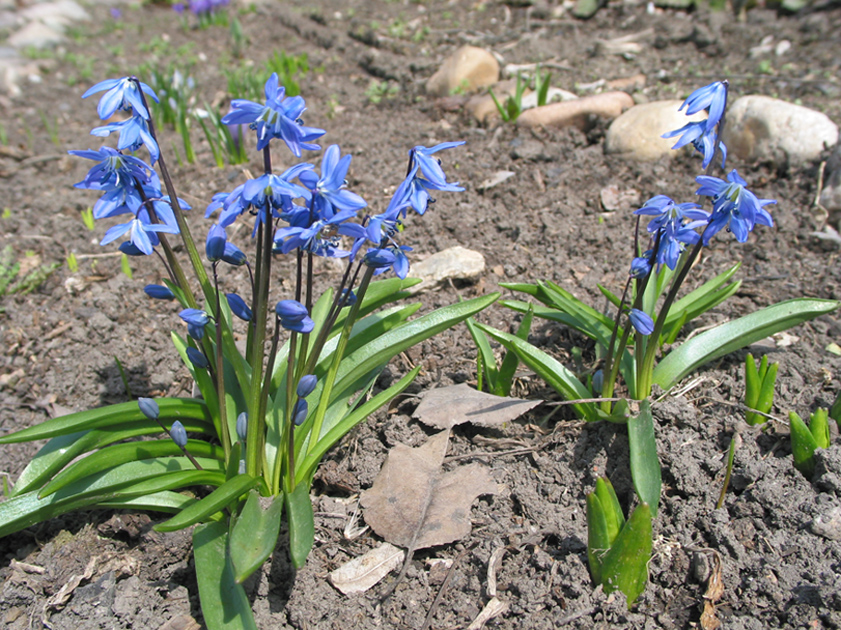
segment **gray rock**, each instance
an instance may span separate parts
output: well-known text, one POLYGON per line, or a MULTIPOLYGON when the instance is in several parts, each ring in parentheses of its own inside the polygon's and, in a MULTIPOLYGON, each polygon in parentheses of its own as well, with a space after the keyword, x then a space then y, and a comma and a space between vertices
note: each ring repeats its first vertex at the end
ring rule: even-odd
POLYGON ((30 21, 39 20, 46 23, 51 20, 63 18, 68 21, 89 21, 91 18, 90 14, 80 5, 73 0, 57 0, 59 1, 35 4, 21 11, 21 16, 30 21))
POLYGON ((684 112, 678 111, 683 102, 678 100, 652 102, 634 106, 617 118, 608 129, 605 138, 605 152, 629 159, 640 161, 653 161, 665 156, 672 157, 678 153, 672 149, 679 137, 666 139, 661 137, 665 133, 682 128, 687 123, 706 119, 706 115, 703 111, 691 116, 686 116, 684 112))
POLYGON ((428 289, 440 282, 447 279, 460 280, 474 280, 485 271, 485 260, 481 253, 459 246, 455 246, 439 252, 422 261, 412 265, 410 272, 411 277, 420 278, 423 282, 410 289, 413 293, 428 289))
POLYGON ((63 34, 59 32, 54 28, 38 21, 32 21, 8 38, 8 44, 16 48, 21 48, 32 47, 40 49, 50 47, 62 42, 65 38, 63 34))
POLYGON ((827 539, 837 541, 841 540, 841 507, 834 506, 814 517, 810 524, 810 528, 812 532, 827 539))
POLYGON ((808 108, 765 96, 751 95, 737 99, 728 110, 724 138, 730 154, 744 160, 765 160, 795 164, 816 160, 827 147, 833 147, 838 141, 838 127, 826 115, 808 108))

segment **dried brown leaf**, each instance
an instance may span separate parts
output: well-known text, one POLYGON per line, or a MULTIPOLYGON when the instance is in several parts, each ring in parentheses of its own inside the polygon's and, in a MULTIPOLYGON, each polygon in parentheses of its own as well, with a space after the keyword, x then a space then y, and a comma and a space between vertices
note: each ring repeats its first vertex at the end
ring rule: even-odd
POLYGON ((445 474, 440 470, 447 447, 449 434, 447 430, 433 436, 423 445, 417 448, 399 445, 392 448, 371 489, 364 492, 361 498, 365 520, 377 534, 393 544, 413 550, 454 542, 469 534, 471 528, 470 507, 475 498, 484 494, 497 494, 497 487, 484 466, 477 464, 459 467, 445 474))
POLYGON ((527 400, 497 396, 477 391, 466 384, 433 389, 425 393, 414 413, 413 417, 430 426, 441 429, 446 429, 466 422, 483 426, 498 426, 517 418, 542 402, 541 400, 527 400))
POLYGON ((328 579, 343 594, 348 595, 366 591, 372 587, 395 568, 399 567, 404 557, 404 551, 388 543, 384 543, 378 547, 346 563, 329 574, 328 579))

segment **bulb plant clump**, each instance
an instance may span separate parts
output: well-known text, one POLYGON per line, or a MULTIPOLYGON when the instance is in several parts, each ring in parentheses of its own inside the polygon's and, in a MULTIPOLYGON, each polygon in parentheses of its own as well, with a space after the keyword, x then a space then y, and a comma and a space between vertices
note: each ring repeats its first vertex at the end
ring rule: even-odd
POLYGON ((410 320, 422 304, 394 305, 417 280, 408 278, 411 250, 402 240, 411 215, 424 216, 438 193, 464 190, 448 178, 438 156, 463 144, 455 141, 409 149, 407 172, 379 213, 346 185, 352 157, 333 144, 323 151, 320 168, 303 161, 276 170, 273 149, 280 147, 296 158, 318 150, 325 130, 303 124, 304 97, 288 96, 274 73, 265 84, 265 101, 234 99, 223 123, 251 128, 262 159, 263 173, 211 198, 204 215, 213 221, 200 248, 184 215, 191 208, 177 193, 160 146, 148 101, 159 97, 134 76, 100 82, 82 96, 101 94, 97 109, 102 120, 125 114, 125 119, 93 129, 94 136, 117 135, 116 147, 69 152, 94 164, 77 187, 101 194, 93 207, 94 219, 123 219, 106 230, 101 245, 119 242, 119 250, 130 257, 152 257, 162 268, 162 282, 144 287, 149 299, 174 302, 172 342, 200 391, 200 398, 146 398, 60 417, 1 438, 0 443, 49 439, 22 474, 8 500, 0 504, 0 536, 75 509, 92 507, 146 509, 173 515, 155 528, 168 532, 192 526, 196 568, 204 620, 209 628, 253 627, 253 615, 242 584, 276 549, 284 517, 287 523, 285 546, 296 568, 303 565, 315 541, 310 485, 323 455, 351 429, 406 388, 420 371, 420 365, 382 392, 373 388, 379 374, 393 356, 479 312, 499 297, 494 294, 455 304, 410 320), (321 258, 335 259, 344 266, 336 285, 317 296, 313 283, 321 258), (290 294, 274 295, 273 267, 277 256, 293 257, 290 294), (247 222, 248 245, 231 240, 236 223, 247 222), (223 288, 228 271, 241 279, 236 287, 223 288), (242 353, 234 341, 235 331, 247 340, 242 353), (175 248, 178 243, 186 254, 186 265, 175 248), (135 154, 144 149, 149 161, 135 154))

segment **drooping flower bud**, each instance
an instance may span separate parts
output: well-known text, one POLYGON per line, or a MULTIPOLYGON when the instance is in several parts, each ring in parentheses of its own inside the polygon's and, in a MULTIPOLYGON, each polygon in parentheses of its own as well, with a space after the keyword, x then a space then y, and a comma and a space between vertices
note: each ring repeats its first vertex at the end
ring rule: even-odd
POLYGON ((193 365, 201 369, 205 369, 209 367, 209 363, 205 355, 200 351, 195 348, 191 347, 186 347, 186 353, 188 358, 193 365))
POLYGON ((303 399, 299 399, 296 403, 294 408, 293 415, 293 419, 295 426, 300 426, 305 421, 308 414, 308 406, 307 401, 303 399))
POLYGON ((185 428, 180 421, 176 420, 173 423, 169 433, 172 441, 182 449, 187 445, 187 436, 185 428))
POLYGON ((141 411, 147 418, 154 420, 158 419, 160 412, 158 404, 154 399, 142 397, 138 399, 138 404, 141 411))
POLYGON ((276 314, 280 320, 281 326, 285 329, 301 333, 308 333, 312 331, 314 327, 314 321, 308 316, 308 312, 305 306, 296 300, 280 300, 276 306, 276 314))
POLYGON ((239 318, 245 321, 252 321, 253 317, 253 313, 252 311, 245 302, 242 297, 234 293, 225 294, 232 313, 239 318))
POLYGON ((310 374, 301 377, 298 384, 296 392, 299 398, 304 398, 313 392, 317 384, 317 376, 310 374))
POLYGON ((227 237, 225 228, 215 223, 209 230, 206 242, 206 256, 209 261, 214 262, 220 260, 224 256, 227 237))
POLYGON ((248 413, 244 411, 238 415, 236 423, 236 432, 238 437, 240 441, 244 443, 246 439, 247 434, 248 422, 248 413))
POLYGON ((631 322, 636 331, 642 335, 647 336, 653 332, 654 327, 654 323, 651 317, 643 311, 634 308, 630 310, 629 317, 631 322))
POLYGON ((149 284, 144 287, 144 291, 150 298, 162 300, 173 300, 175 297, 174 293, 166 286, 151 284, 149 284))

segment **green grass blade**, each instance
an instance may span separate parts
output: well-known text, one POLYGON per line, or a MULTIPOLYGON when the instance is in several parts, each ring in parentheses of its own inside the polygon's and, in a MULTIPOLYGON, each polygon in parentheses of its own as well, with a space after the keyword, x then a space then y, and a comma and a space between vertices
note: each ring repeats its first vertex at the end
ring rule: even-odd
POLYGON ((175 531, 187 527, 203 520, 214 514, 223 510, 235 501, 242 495, 257 485, 259 479, 243 474, 226 481, 205 498, 190 506, 172 518, 154 527, 155 531, 164 532, 175 531))
POLYGON ((654 370, 653 381, 667 391, 684 377, 708 362, 749 345, 761 339, 837 309, 841 304, 837 301, 806 298, 800 298, 779 303, 718 326, 695 337, 684 343, 661 360, 654 370))
POLYGON ((202 613, 205 623, 210 630, 257 630, 249 600, 241 584, 236 584, 231 560, 227 551, 228 541, 228 525, 225 521, 199 525, 193 532, 193 547, 202 613))

